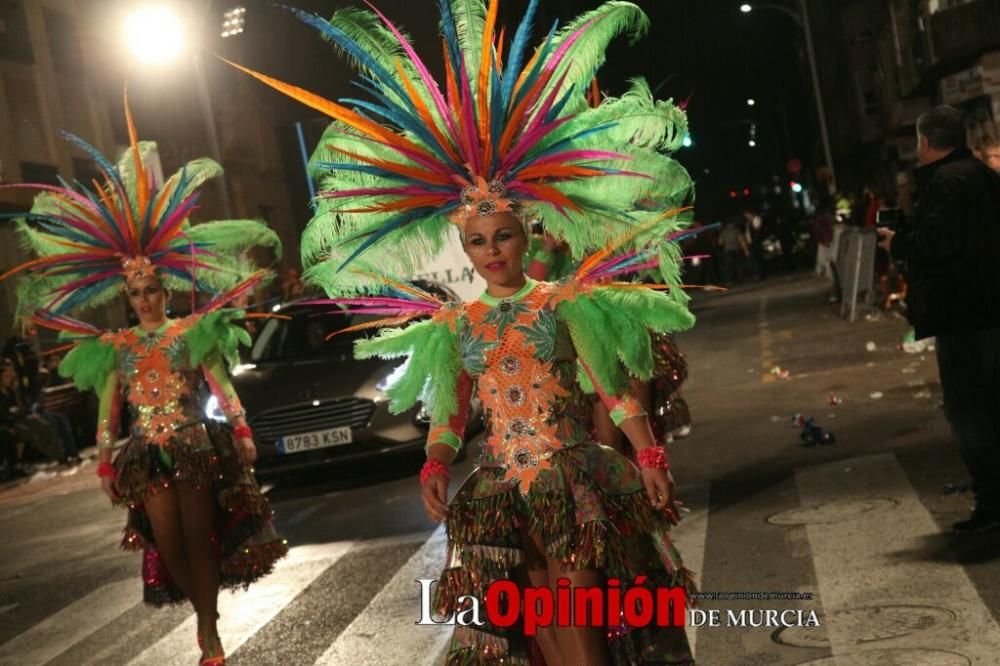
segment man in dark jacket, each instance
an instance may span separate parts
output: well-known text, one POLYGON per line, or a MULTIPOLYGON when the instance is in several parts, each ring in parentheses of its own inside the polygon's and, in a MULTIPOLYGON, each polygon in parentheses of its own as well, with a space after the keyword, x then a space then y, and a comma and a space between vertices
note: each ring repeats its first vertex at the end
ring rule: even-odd
POLYGON ((962 455, 972 477, 977 502, 972 517, 954 524, 957 531, 978 531, 1000 526, 1000 278, 995 263, 1000 255, 1000 177, 971 154, 965 144, 965 125, 959 110, 941 105, 920 116, 917 126, 918 142, 917 197, 910 223, 896 233, 880 228, 881 245, 904 263, 910 290, 906 298, 909 318, 918 338, 937 336, 937 355, 946 416, 960 444, 962 455))

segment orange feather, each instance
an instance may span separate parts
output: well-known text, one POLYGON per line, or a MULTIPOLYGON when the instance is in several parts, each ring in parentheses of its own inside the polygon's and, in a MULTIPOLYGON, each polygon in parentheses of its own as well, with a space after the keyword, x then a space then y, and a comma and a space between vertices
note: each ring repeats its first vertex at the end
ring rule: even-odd
POLYGON ((577 177, 591 177, 605 175, 602 171, 594 169, 584 166, 572 165, 545 164, 536 166, 535 165, 529 166, 517 172, 517 178, 520 180, 528 180, 544 178, 577 177))
POLYGON ((484 165, 489 164, 485 158, 487 154, 487 147, 490 143, 489 138, 489 96, 490 70, 492 62, 492 48, 499 4, 499 0, 490 0, 482 37, 482 50, 478 78, 477 91, 479 131, 480 140, 483 146, 484 165))
MULTIPOLYGON (((137 211, 141 216, 145 211, 149 198, 149 185, 146 172, 141 157, 138 142, 138 137, 134 121, 128 102, 127 85, 122 95, 130 144, 132 149, 136 183, 137 211)), ((140 242, 134 220, 129 210, 128 221, 131 229, 133 241, 133 249, 137 255, 143 250, 139 245, 140 242)))
POLYGON ((369 164, 398 174, 407 176, 413 179, 440 185, 451 185, 455 184, 449 178, 429 171, 390 161, 367 157, 350 151, 333 146, 328 146, 331 150, 351 157, 361 162, 369 164))
POLYGON ((397 72, 407 92, 414 107, 425 124, 452 159, 460 163, 461 160, 455 151, 451 143, 442 133, 433 118, 429 109, 417 93, 411 82, 406 75, 401 65, 401 63, 397 58, 396 63, 397 72))
POLYGON ((299 87, 278 80, 235 63, 224 58, 219 58, 228 64, 262 82, 274 89, 334 119, 342 122, 372 137, 380 139, 388 146, 399 146, 420 154, 431 161, 436 161, 433 155, 404 137, 370 120, 350 109, 299 87))

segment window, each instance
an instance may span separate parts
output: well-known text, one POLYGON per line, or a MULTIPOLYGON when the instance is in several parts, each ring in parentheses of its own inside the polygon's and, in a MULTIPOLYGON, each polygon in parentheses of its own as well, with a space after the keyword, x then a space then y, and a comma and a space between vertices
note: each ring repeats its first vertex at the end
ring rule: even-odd
POLYGON ((78 70, 81 65, 81 52, 79 39, 73 16, 45 6, 43 10, 49 49, 55 69, 62 72, 70 72, 78 70))
POLYGON ((0 58, 24 64, 32 64, 34 61, 24 8, 24 3, 17 1, 0 2, 0 58))
POLYGON ((60 185, 58 177, 58 170, 55 166, 29 162, 20 162, 22 181, 28 183, 41 183, 53 185, 60 185))

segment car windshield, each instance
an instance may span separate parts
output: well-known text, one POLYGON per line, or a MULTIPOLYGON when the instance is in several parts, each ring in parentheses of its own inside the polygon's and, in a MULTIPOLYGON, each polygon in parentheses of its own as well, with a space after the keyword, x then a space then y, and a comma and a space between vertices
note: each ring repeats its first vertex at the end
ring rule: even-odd
POLYGON ((253 363, 265 363, 301 359, 316 358, 339 353, 351 348, 354 340, 367 332, 352 332, 326 340, 327 336, 339 330, 377 318, 369 315, 359 315, 347 316, 331 314, 324 314, 325 310, 293 305, 280 313, 292 319, 268 319, 254 341, 249 360, 253 363))

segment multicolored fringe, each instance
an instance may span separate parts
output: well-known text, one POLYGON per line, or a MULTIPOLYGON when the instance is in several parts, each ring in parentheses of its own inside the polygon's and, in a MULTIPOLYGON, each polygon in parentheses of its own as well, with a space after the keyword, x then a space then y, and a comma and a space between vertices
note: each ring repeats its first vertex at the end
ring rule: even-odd
MULTIPOLYGON (((623 592, 631 587, 637 576, 647 576, 645 587, 683 587, 688 596, 696 589, 692 573, 684 567, 667 534, 673 521, 665 514, 657 514, 650 504, 637 469, 609 448, 588 444, 566 448, 553 456, 553 469, 537 480, 523 499, 516 486, 501 482, 501 468, 480 467, 467 479, 451 504, 448 518, 449 559, 435 590, 433 610, 442 619, 469 606, 457 600, 467 594, 484 600, 489 584, 501 579, 512 579, 525 562, 521 526, 542 537, 547 558, 559 558, 566 571, 600 570, 609 578, 619 578, 623 592)), ((519 631, 496 629, 489 626, 456 628, 447 664, 530 663, 530 643, 519 631)), ((614 664, 631 664, 654 655, 667 663, 687 663, 691 659, 684 633, 661 627, 638 629, 626 626, 607 628, 614 664)))
POLYGON ((274 563, 288 553, 287 543, 274 531, 271 507, 252 475, 237 462, 230 433, 222 426, 206 424, 205 428, 194 426, 189 431, 193 436, 175 440, 167 455, 157 447, 138 440, 130 441, 115 460, 123 501, 130 509, 121 544, 122 550, 143 552, 144 602, 157 606, 182 602, 187 599, 174 582, 156 547, 150 522, 142 503, 150 493, 158 493, 179 483, 214 487, 218 500, 214 539, 219 553, 222 589, 243 589, 273 571, 274 563))

